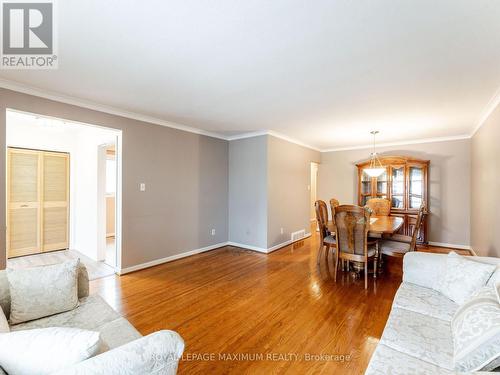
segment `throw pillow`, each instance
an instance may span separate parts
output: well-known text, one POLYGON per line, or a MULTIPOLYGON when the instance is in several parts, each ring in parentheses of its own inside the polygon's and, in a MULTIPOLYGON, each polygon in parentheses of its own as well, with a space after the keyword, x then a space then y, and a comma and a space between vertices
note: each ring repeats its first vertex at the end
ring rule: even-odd
POLYGON ((95 332, 73 328, 50 327, 46 328, 18 331, 0 334, 0 365, 9 375, 49 374, 92 357, 100 352, 101 341, 99 332, 95 332))
POLYGON ((5 333, 10 331, 10 329, 7 320, 3 311, 2 307, 0 305, 0 333, 5 333))
POLYGON ((454 252, 449 252, 446 262, 446 268, 438 289, 441 293, 453 301, 459 304, 463 304, 468 298, 472 296, 475 291, 484 286, 495 269, 495 265, 477 262, 467 259, 467 257, 458 255, 454 252))
POLYGON ((10 291, 11 301, 10 321, 11 325, 71 310, 78 306, 78 290, 77 281, 79 260, 73 260, 59 264, 37 267, 23 269, 7 270, 10 291))
POLYGON ((500 306, 494 288, 489 287, 482 289, 462 305, 458 309, 453 318, 451 324, 454 349, 454 362, 455 370, 462 372, 472 372, 480 370, 485 371, 490 371, 499 365, 500 353, 500 306))

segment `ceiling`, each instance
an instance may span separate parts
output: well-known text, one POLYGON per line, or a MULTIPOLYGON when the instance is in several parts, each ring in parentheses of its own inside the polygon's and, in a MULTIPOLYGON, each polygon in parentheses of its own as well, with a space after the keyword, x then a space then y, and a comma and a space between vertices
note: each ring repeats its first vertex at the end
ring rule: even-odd
POLYGON ((354 147, 371 143, 370 129, 380 130, 378 141, 384 143, 470 135, 486 111, 500 84, 500 1, 480 0, 377 0, 316 0, 197 1, 193 0, 136 2, 132 1, 65 0, 58 2, 58 21, 59 69, 52 71, 0 71, 0 85, 13 82, 152 118, 160 122, 167 121, 226 136, 258 131, 269 130, 322 150, 354 147))

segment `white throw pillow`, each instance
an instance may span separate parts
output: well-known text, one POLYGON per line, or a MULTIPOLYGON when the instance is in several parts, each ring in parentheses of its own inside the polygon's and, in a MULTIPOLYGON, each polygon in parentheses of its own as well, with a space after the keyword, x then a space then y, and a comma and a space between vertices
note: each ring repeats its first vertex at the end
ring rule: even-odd
POLYGON ((99 353, 101 348, 100 332, 96 332, 72 328, 51 327, 47 328, 18 331, 0 334, 0 365, 9 375, 48 374, 85 360, 99 353))
POLYGON ((59 264, 37 267, 22 269, 7 269, 11 300, 10 320, 11 325, 71 310, 78 306, 78 285, 77 281, 79 260, 73 260, 59 264))
POLYGON ((2 308, 0 305, 0 333, 5 333, 10 331, 9 325, 2 308))
POLYGON ((454 361, 455 369, 461 372, 490 371, 500 365, 499 361, 500 357, 500 305, 497 298, 495 289, 492 287, 483 287, 471 298, 467 302, 460 306, 453 318, 451 323, 454 348, 454 361))
POLYGON ((469 298, 479 289, 485 285, 494 271, 496 267, 495 265, 477 262, 467 259, 467 257, 458 255, 454 252, 450 252, 447 257, 446 262, 446 268, 444 274, 441 279, 438 289, 442 294, 458 304, 463 304, 469 298))

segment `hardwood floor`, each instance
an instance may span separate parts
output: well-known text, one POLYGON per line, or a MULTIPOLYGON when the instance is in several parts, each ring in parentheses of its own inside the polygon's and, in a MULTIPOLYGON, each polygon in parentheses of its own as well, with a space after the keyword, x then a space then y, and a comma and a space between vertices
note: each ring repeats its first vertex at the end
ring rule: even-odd
MULTIPOLYGON (((113 276, 91 281, 91 292, 101 294, 112 306, 123 314, 144 335, 163 329, 174 329, 184 338, 186 345, 184 356, 179 365, 179 374, 362 374, 380 337, 390 310, 393 298, 401 279, 401 273, 393 269, 376 279, 370 278, 368 290, 364 290, 363 278, 356 279, 349 273, 341 273, 334 284, 331 263, 322 262, 320 267, 316 267, 317 238, 315 233, 312 238, 284 248, 267 255, 232 247, 222 248, 119 277, 113 276)), ((387 267, 398 268, 388 260, 387 267)))

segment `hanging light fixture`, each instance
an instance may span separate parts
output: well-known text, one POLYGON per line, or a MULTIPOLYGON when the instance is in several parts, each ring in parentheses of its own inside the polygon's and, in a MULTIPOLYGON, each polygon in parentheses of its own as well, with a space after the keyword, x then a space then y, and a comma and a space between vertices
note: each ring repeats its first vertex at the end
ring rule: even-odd
POLYGON ((373 131, 369 132, 373 135, 373 151, 370 156, 370 165, 369 167, 364 169, 364 171, 368 176, 373 177, 377 177, 381 175, 381 174, 385 172, 385 169, 379 159, 377 154, 375 150, 375 138, 379 131, 373 131))

